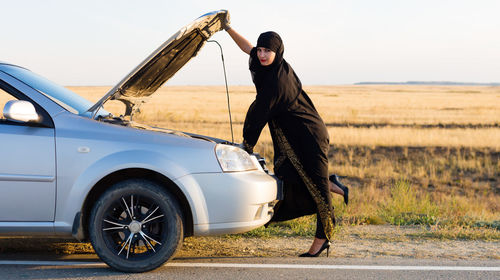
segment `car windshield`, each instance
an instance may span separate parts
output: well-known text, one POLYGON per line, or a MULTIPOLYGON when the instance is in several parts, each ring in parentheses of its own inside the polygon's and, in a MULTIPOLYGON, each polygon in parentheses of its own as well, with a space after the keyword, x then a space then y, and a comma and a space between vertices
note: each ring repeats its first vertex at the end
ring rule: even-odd
POLYGON ((43 94, 68 111, 80 115, 90 115, 87 111, 93 104, 89 101, 77 94, 49 80, 38 75, 33 72, 23 68, 11 65, 4 65, 6 64, 0 66, 0 70, 16 78, 43 94))

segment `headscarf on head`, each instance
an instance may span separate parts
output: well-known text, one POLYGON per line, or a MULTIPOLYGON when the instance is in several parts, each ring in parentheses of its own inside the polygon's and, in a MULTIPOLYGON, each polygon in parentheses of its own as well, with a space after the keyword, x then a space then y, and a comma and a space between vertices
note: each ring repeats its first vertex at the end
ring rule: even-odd
POLYGON ((283 57, 284 49, 283 43, 279 35, 276 32, 270 31, 261 34, 258 39, 257 44, 250 52, 249 67, 252 75, 252 79, 256 87, 257 94, 256 99, 249 109, 244 126, 244 138, 247 145, 252 148, 256 144, 262 130, 268 121, 275 115, 286 108, 293 103, 302 90, 302 85, 292 68, 283 57), (262 66, 257 56, 257 47, 268 48, 276 53, 275 58, 272 64, 267 66, 262 66))
MULTIPOLYGON (((261 34, 258 39, 256 47, 258 48, 261 47, 269 49, 276 53, 275 59, 272 65, 276 65, 280 64, 283 58, 284 48, 282 40, 280 36, 276 33, 272 31, 270 31, 261 34)), ((259 62, 258 65, 264 68, 269 66, 261 66, 259 62)))

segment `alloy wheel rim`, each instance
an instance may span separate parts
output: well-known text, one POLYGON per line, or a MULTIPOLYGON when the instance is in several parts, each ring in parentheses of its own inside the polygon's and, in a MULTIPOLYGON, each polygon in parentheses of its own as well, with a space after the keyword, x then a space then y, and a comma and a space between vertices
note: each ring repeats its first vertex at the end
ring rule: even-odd
POLYGON ((135 194, 123 196, 112 202, 105 212, 102 219, 101 226, 102 235, 107 247, 115 255, 127 260, 138 260, 147 258, 155 254, 161 249, 166 240, 166 228, 167 224, 164 210, 151 197, 135 194))

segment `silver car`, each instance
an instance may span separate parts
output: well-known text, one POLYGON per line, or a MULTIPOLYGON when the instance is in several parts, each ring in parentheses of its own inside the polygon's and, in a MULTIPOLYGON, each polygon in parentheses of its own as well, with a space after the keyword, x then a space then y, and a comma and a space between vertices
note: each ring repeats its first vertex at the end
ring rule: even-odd
POLYGON ((130 120, 141 104, 198 52, 210 36, 221 29, 221 22, 228 16, 226 11, 217 11, 202 16, 176 33, 155 51, 101 99, 94 104, 22 67, 0 62, 0 101, 4 111, 0 123, 0 235, 31 236, 35 235, 73 237, 81 241, 90 240, 98 256, 110 266, 121 271, 138 272, 154 269, 172 257, 181 246, 184 237, 245 232, 265 224, 272 216, 274 206, 278 198, 278 181, 268 173, 262 161, 229 142, 209 137, 140 125, 130 120), (127 109, 121 117, 113 116, 103 109, 103 104, 110 99, 121 100, 127 109))

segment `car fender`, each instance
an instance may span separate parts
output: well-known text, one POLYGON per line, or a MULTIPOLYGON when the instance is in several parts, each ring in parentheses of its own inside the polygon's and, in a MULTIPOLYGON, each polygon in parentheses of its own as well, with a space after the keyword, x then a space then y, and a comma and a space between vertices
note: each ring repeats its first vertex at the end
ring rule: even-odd
MULTIPOLYGON (((60 231, 63 233, 71 233, 72 226, 76 213, 80 212, 88 195, 97 183, 108 175, 117 171, 132 168, 137 168, 149 170, 159 173, 173 181, 179 177, 187 175, 188 171, 170 160, 162 153, 145 150, 129 150, 127 151, 122 151, 107 155, 87 167, 77 178, 70 187, 65 186, 63 187, 58 186, 55 224, 56 232, 60 231), (60 193, 60 191, 69 190, 69 193, 60 193)), ((188 197, 188 193, 183 185, 180 190, 188 197)), ((190 205, 192 200, 188 198, 190 205)))

